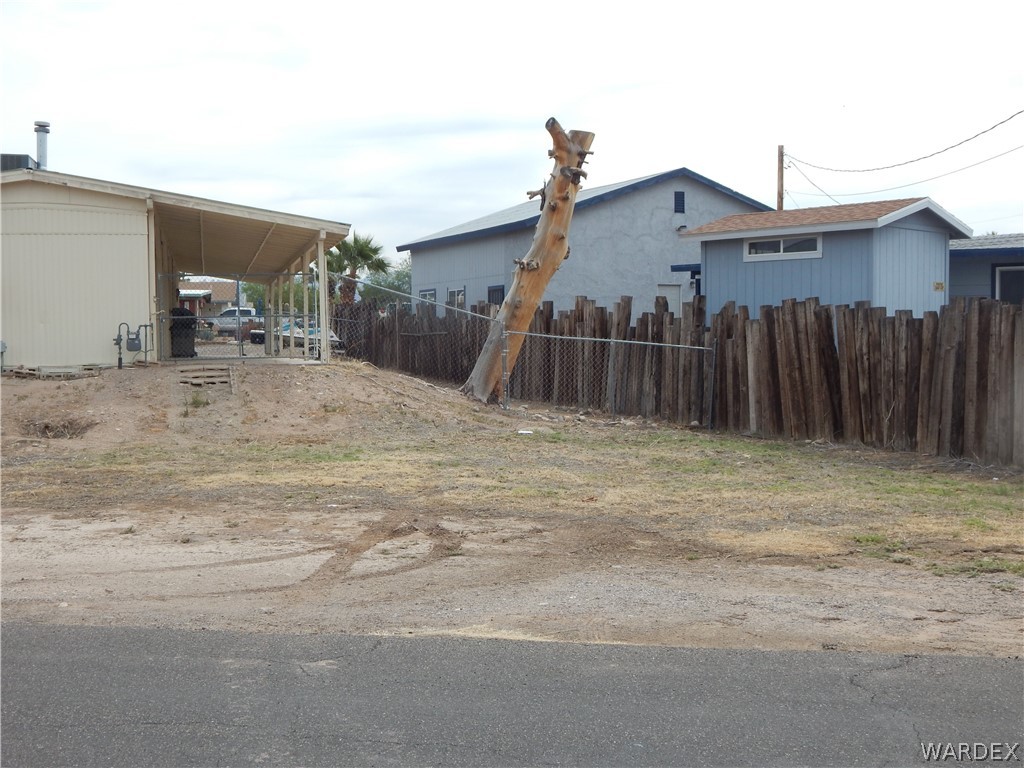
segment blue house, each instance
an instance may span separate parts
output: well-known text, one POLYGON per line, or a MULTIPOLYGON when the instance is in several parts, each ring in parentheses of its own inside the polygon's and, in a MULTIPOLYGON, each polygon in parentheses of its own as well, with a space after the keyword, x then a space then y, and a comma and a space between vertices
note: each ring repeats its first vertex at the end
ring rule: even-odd
POLYGON ((729 300, 748 307, 752 317, 757 317, 761 305, 778 305, 787 298, 800 300, 816 297, 824 304, 850 304, 864 300, 890 311, 911 310, 918 318, 926 311, 939 310, 949 299, 950 241, 971 238, 971 229, 927 197, 906 199, 732 215, 680 233, 682 240, 699 242, 703 292, 710 311, 716 312, 729 300))
MULTIPOLYGON (((678 169, 578 192, 569 238, 570 257, 563 262, 547 288, 544 299, 552 301, 556 310, 573 308, 576 296, 584 295, 609 308, 624 295, 633 296, 633 307, 650 309, 657 295, 665 296, 674 312, 691 299, 699 276, 699 244, 680 246, 678 233, 732 214, 767 211, 771 208, 688 169, 678 169), (671 268, 685 260, 694 268, 685 274, 671 268)), ((454 306, 468 307, 480 301, 500 304, 511 285, 515 260, 529 252, 540 216, 539 201, 530 201, 398 246, 399 251, 410 251, 414 295, 454 306)))
POLYGON ((1024 233, 979 236, 966 240, 958 240, 950 242, 950 297, 984 297, 1021 304, 1024 299, 1024 233))

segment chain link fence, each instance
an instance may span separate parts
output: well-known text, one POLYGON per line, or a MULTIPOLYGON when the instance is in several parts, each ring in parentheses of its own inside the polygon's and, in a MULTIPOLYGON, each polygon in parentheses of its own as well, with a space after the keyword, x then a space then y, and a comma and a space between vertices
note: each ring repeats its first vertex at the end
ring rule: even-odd
POLYGON ((217 359, 276 357, 319 359, 321 344, 329 343, 334 353, 342 352, 341 340, 327 330, 320 332, 319 294, 314 276, 308 273, 283 275, 249 275, 233 279, 196 278, 173 274, 160 275, 158 281, 158 322, 154 331, 162 341, 163 357, 174 360, 217 359))
POLYGON ((379 367, 399 370, 428 380, 461 385, 468 377, 494 322, 493 315, 486 307, 476 307, 470 310, 373 286, 375 295, 352 304, 335 306, 332 311, 332 329, 341 340, 347 356, 365 360, 379 367))
POLYGON ((713 410, 710 400, 713 390, 708 381, 708 406, 704 407, 706 374, 714 369, 714 348, 664 343, 531 333, 506 332, 505 337, 521 336, 523 341, 517 361, 506 377, 504 400, 507 408, 511 400, 544 402, 559 406, 608 412, 613 415, 635 415, 710 426, 713 410))
POLYGON ((332 274, 327 292, 333 296, 353 293, 333 290, 342 282, 356 283, 358 301, 331 304, 322 332, 316 281, 308 274, 249 276, 244 280, 187 280, 177 275, 161 275, 161 296, 166 305, 157 328, 171 359, 288 358, 321 360, 321 344, 330 343, 332 355, 343 355, 449 386, 461 387, 469 378, 490 334, 501 337, 502 376, 496 397, 506 409, 516 400, 625 416, 657 417, 680 423, 713 425, 714 349, 693 340, 706 340, 704 325, 681 328, 668 313, 644 314, 629 328, 629 306, 607 313, 582 300, 574 311, 554 313, 549 303, 542 306, 528 331, 507 332, 497 324, 498 305, 482 303, 466 308, 457 293, 452 305, 332 274), (514 362, 509 350, 519 349, 514 362))
MULTIPOLYGON (((572 313, 560 313, 557 323, 545 323, 540 311, 530 332, 507 332, 498 327, 504 348, 500 403, 510 409, 514 401, 544 403, 560 407, 667 419, 679 423, 712 426, 715 359, 714 346, 635 339, 636 335, 654 336, 652 321, 645 315, 630 333, 633 338, 616 339, 545 332, 540 326, 572 327, 572 313), (508 348, 513 339, 522 343, 516 361, 509 367, 508 348)), ((450 386, 462 386, 470 376, 488 336, 497 323, 497 305, 479 304, 467 309, 376 287, 373 298, 333 308, 332 324, 348 356, 450 386)), ((675 336, 705 338, 704 328, 683 335, 676 326, 675 336)))

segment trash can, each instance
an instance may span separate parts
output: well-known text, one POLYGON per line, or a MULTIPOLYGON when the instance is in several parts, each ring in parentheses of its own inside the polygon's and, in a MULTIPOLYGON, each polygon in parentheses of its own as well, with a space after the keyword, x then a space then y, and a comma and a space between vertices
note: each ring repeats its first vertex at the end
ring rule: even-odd
POLYGON ((195 338, 197 323, 195 315, 187 309, 179 307, 173 307, 170 313, 173 318, 170 323, 171 357, 193 357, 197 355, 195 348, 195 338))

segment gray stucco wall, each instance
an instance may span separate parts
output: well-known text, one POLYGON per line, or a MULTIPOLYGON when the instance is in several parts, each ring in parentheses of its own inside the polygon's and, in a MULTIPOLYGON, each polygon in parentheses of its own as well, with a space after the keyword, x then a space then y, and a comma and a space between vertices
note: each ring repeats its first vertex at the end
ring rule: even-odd
POLYGON ((467 297, 467 308, 476 302, 486 300, 488 287, 496 285, 510 286, 514 258, 523 258, 528 250, 535 231, 531 229, 500 236, 492 236, 416 252, 413 261, 413 294, 418 297, 425 290, 435 290, 438 301, 442 303, 446 301, 448 291, 465 288, 467 297))
POLYGON ((791 298, 799 300, 816 297, 824 304, 851 304, 860 300, 870 300, 873 268, 870 257, 873 230, 862 230, 849 232, 824 233, 821 258, 743 263, 743 239, 708 242, 704 244, 703 273, 702 285, 709 312, 717 312, 728 301, 747 306, 752 317, 758 317, 760 305, 780 305, 783 300, 791 298))
MULTIPOLYGON (((556 310, 573 308, 577 295, 584 295, 609 308, 623 295, 632 295, 635 312, 651 311, 659 284, 689 284, 689 274, 670 272, 673 264, 700 262, 699 243, 679 239, 677 228, 681 226, 692 228, 731 214, 750 212, 754 208, 693 178, 677 177, 576 210, 569 234, 570 255, 554 276, 543 299, 553 301, 556 310), (674 213, 675 191, 686 192, 686 213, 674 213)), ((488 285, 504 284, 507 291, 511 285, 514 258, 524 258, 533 241, 534 227, 504 235, 492 236, 412 252, 413 293, 433 288, 441 301, 449 287, 467 287, 467 306, 486 299, 488 285)))

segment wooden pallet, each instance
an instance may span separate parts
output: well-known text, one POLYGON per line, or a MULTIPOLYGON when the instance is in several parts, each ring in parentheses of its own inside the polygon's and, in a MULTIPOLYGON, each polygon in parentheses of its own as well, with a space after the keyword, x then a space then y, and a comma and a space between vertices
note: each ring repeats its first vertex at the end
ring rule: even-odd
POLYGON ((93 377, 99 377, 101 370, 100 366, 94 365, 77 365, 73 366, 47 366, 31 367, 19 366, 15 368, 7 368, 3 369, 3 375, 16 378, 52 379, 65 380, 93 377))
POLYGON ((180 383, 198 387, 210 385, 228 384, 234 392, 234 378, 232 369, 228 366, 199 366, 178 369, 180 383))

